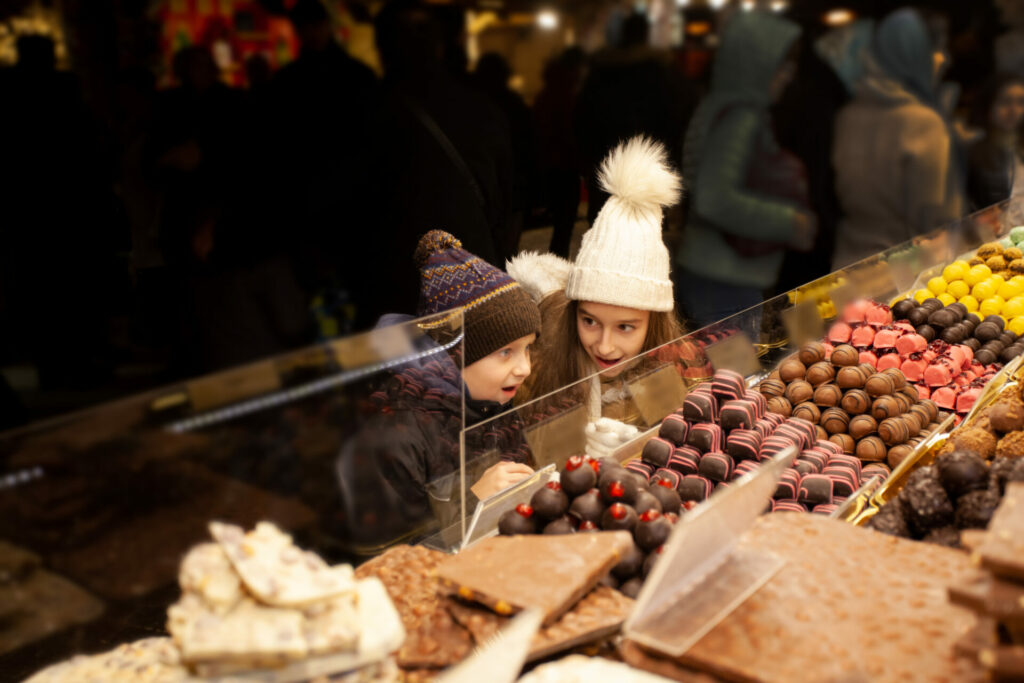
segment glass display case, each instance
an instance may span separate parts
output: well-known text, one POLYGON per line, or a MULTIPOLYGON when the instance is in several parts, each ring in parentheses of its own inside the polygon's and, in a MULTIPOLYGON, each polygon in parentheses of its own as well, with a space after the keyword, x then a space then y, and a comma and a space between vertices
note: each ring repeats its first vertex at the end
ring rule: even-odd
POLYGON ((186 549, 208 538, 207 522, 218 519, 251 528, 260 520, 271 520, 330 562, 357 561, 397 542, 416 542, 461 519, 462 490, 460 434, 464 418, 461 313, 400 323, 212 375, 0 435, 0 667, 4 680, 20 680, 51 662, 164 632, 167 607, 178 597, 177 570, 186 549))

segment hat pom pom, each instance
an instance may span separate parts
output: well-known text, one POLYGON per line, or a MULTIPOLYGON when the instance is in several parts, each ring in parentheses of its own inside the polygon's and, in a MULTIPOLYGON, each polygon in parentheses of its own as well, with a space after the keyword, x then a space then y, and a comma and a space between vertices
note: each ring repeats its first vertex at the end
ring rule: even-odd
POLYGON ((462 245, 461 241, 446 231, 440 230, 432 230, 421 237, 414 254, 414 260, 418 267, 425 264, 431 255, 447 249, 460 249, 462 245))
POLYGON ((665 148, 659 143, 641 135, 622 143, 612 150, 602 163, 599 173, 599 180, 602 188, 614 197, 632 208, 643 211, 655 210, 662 206, 669 206, 678 201, 682 185, 680 177, 669 167, 665 148))

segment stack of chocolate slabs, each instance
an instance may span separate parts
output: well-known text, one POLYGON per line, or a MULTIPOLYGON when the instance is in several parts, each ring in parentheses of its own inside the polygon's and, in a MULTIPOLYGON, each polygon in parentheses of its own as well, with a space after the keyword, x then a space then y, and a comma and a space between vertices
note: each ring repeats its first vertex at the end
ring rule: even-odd
POLYGON ((977 624, 956 643, 957 654, 973 658, 987 671, 992 681, 1024 680, 1024 483, 1009 483, 1002 502, 985 533, 971 540, 975 558, 981 569, 963 583, 949 587, 950 602, 973 610, 977 616, 977 624))

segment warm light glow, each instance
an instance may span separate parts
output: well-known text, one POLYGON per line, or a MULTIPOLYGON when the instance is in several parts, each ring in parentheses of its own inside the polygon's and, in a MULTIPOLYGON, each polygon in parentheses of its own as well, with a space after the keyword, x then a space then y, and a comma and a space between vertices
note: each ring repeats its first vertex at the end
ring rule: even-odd
POLYGON ((752 11, 755 7, 755 0, 743 0, 741 6, 744 11, 752 11))
POLYGON ((772 11, 777 12, 781 12, 787 9, 789 3, 785 0, 772 0, 770 7, 772 11))
POLYGON ((712 28, 710 22, 702 21, 695 21, 687 23, 685 31, 687 35, 697 37, 706 35, 710 33, 712 28))
POLYGON ((844 8, 837 8, 831 10, 824 15, 823 20, 826 25, 836 27, 845 25, 850 23, 854 20, 855 16, 851 10, 844 8))
POLYGON ((550 30, 557 28, 558 24, 558 16, 553 10, 543 10, 537 13, 537 24, 541 29, 550 30))
POLYGON ((676 0, 676 2, 677 6, 682 7, 686 7, 690 4, 690 0, 676 0))
POLYGON ((717 10, 722 8, 726 4, 727 0, 709 0, 712 9, 717 10))

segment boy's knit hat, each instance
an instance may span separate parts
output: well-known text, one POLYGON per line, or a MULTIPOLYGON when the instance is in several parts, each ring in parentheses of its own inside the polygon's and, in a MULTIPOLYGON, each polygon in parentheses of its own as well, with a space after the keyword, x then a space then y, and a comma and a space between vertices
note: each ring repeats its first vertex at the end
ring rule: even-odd
POLYGON ((681 190, 681 178, 668 166, 666 152, 662 145, 643 137, 635 137, 613 149, 601 165, 598 178, 603 189, 611 195, 598 214, 591 229, 584 235, 581 247, 573 264, 565 291, 568 299, 602 303, 649 311, 669 311, 674 307, 673 287, 670 277, 669 253, 662 240, 662 208, 678 201, 681 190))
POLYGON ((420 299, 417 312, 420 317, 450 310, 462 310, 465 330, 465 347, 464 362, 467 366, 496 351, 515 340, 540 331, 541 319, 538 307, 517 282, 501 270, 463 249, 460 241, 446 231, 434 230, 422 236, 415 252, 415 260, 421 271, 420 299))

